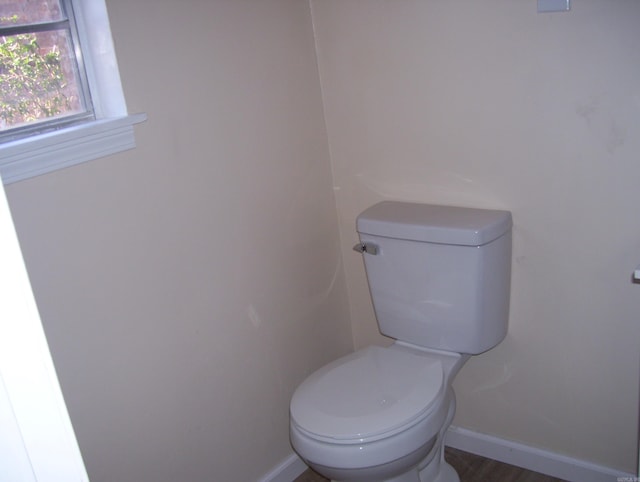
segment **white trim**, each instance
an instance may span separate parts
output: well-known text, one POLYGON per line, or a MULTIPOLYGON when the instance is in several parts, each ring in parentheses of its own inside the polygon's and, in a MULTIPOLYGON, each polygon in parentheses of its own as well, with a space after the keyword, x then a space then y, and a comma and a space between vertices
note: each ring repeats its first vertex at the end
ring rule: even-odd
POLYGON ((258 482, 291 482, 309 468, 307 466, 297 454, 292 453, 269 472, 261 478, 258 482))
POLYGON ((97 119, 126 115, 127 109, 122 87, 116 55, 110 28, 110 24, 106 5, 104 0, 72 0, 80 42, 82 46, 83 59, 91 91, 91 95, 97 119))
MULTIPOLYGON (((572 482, 611 482, 617 479, 635 480, 635 475, 578 459, 573 458, 508 440, 458 427, 451 426, 448 430, 445 441, 447 446, 547 475, 572 482)), ((267 474, 262 477, 258 482, 291 482, 309 467, 294 453, 291 454, 267 474)))
POLYGON ((32 137, 26 138, 0 145, 0 175, 6 185, 22 180, 133 148, 135 144, 133 125, 146 120, 146 114, 137 114, 117 118, 103 119, 32 137))
POLYGON ((634 474, 627 473, 589 462, 573 458, 508 440, 462 428, 452 426, 448 430, 445 441, 445 445, 461 450, 551 476, 573 482, 611 482, 619 478, 635 478, 634 474))

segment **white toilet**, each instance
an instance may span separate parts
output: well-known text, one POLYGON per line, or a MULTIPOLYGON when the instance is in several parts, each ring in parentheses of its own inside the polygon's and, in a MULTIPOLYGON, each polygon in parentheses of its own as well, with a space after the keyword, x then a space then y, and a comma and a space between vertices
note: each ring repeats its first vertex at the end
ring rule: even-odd
POLYGON ((386 482, 455 482, 460 480, 454 469, 443 460, 443 438, 455 412, 455 398, 451 382, 470 355, 482 353, 498 344, 506 336, 509 306, 511 259, 511 213, 502 211, 386 201, 365 210, 356 220, 361 242, 353 248, 363 253, 370 290, 381 334, 396 339, 390 347, 370 346, 330 363, 309 376, 295 391, 290 404, 290 434, 292 446, 305 462, 319 473, 335 481, 386 482))

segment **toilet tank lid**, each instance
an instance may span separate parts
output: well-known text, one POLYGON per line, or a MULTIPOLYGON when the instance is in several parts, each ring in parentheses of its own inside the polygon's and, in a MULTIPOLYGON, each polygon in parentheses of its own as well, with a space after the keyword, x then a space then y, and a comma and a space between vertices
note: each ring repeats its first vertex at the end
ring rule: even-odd
POLYGON ((356 224, 358 233, 400 239, 445 244, 473 246, 481 246, 498 238, 511 229, 512 225, 511 213, 506 211, 392 201, 383 201, 367 209, 358 216, 356 224))

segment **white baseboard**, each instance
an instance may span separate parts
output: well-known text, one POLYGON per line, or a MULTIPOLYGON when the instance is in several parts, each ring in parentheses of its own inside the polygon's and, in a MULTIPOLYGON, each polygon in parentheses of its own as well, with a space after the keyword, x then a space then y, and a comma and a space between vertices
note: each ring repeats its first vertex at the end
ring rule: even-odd
POLYGON ((618 480, 638 480, 634 474, 627 473, 585 461, 569 457, 504 439, 453 426, 448 429, 445 444, 448 446, 485 457, 572 482, 614 482, 618 480))
MULTIPOLYGON (((638 481, 638 477, 634 474, 627 473, 592 463, 551 452, 493 436, 475 432, 467 429, 451 426, 448 431, 444 442, 447 446, 513 465, 568 481, 575 482, 614 482, 618 480, 638 481)), ((294 453, 291 454, 257 482, 292 482, 309 467, 294 453)))
POLYGON ((297 454, 292 453, 269 472, 261 478, 258 482, 291 482, 304 472, 308 467, 297 454))

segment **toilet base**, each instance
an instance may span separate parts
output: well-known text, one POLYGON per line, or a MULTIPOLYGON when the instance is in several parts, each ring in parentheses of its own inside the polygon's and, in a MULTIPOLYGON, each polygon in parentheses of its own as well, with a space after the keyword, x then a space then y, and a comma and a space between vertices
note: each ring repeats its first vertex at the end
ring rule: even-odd
MULTIPOLYGON (((460 482, 459 476, 453 467, 445 462, 441 464, 439 472, 434 479, 422 478, 416 470, 401 475, 392 479, 389 479, 383 482, 460 482)), ((330 482, 341 482, 333 480, 330 482)))
POLYGON ((419 475, 418 482, 460 482, 459 476, 455 470, 444 458, 444 450, 443 439, 441 436, 440 438, 438 446, 434 449, 436 452, 431 460, 429 456, 425 460, 426 465, 419 469, 419 475))
POLYGON ((448 463, 444 462, 441 466, 440 472, 434 481, 435 482, 460 482, 460 478, 454 468, 448 463))

